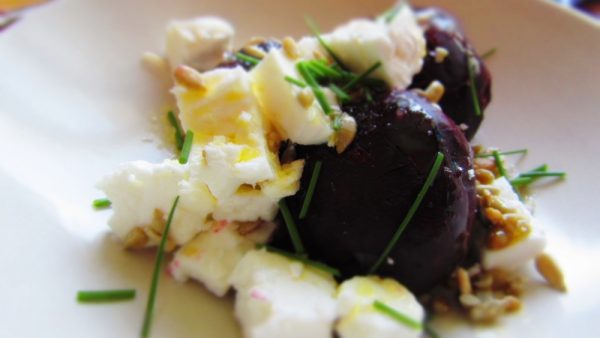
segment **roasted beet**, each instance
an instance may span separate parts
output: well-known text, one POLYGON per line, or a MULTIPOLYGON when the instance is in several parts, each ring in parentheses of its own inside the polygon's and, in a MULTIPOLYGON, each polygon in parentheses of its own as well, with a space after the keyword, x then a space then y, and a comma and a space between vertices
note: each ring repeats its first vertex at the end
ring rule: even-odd
MULTIPOLYGON (((475 208, 474 180, 469 178, 469 171, 472 167, 472 155, 464 135, 440 109, 410 91, 375 93, 375 102, 360 101, 344 105, 343 110, 355 117, 358 125, 357 137, 342 155, 327 146, 296 146, 297 157, 307 159, 299 193, 289 199, 290 210, 297 216, 305 196, 312 169, 317 159, 324 162, 307 217, 297 222, 300 234, 310 256, 340 269, 346 277, 366 273, 380 255, 408 211, 430 170, 437 152, 442 152, 446 157, 434 183, 388 259, 376 273, 397 278, 415 292, 425 291, 452 272, 465 256, 470 230, 470 224, 475 208)), ((280 226, 273 244, 289 250, 289 237, 284 226, 280 226)))
MULTIPOLYGON (((218 67, 228 68, 232 68, 237 66, 241 66, 246 70, 251 70, 254 66, 253 64, 239 59, 234 56, 236 55, 230 55, 227 57, 229 60, 219 65, 218 67)), ((273 49, 277 49, 281 48, 280 42, 274 39, 269 39, 255 45, 253 45, 257 48, 265 52, 266 53, 273 49)), ((252 56, 242 48, 242 49, 237 52, 248 56, 252 56)))
POLYGON ((465 134, 469 140, 474 136, 483 118, 483 111, 491 101, 491 75, 483 62, 464 36, 456 21, 451 20, 446 12, 428 17, 429 21, 423 21, 427 44, 427 55, 424 61, 424 66, 420 73, 415 76, 411 87, 425 89, 434 79, 439 81, 445 86, 445 93, 439 103, 445 113, 457 124, 465 128, 465 134), (476 93, 481 110, 481 114, 477 114, 471 90, 471 80, 468 67, 471 59, 477 66, 474 72, 473 81, 476 88, 476 93), (441 50, 448 53, 444 58, 435 55, 441 50))

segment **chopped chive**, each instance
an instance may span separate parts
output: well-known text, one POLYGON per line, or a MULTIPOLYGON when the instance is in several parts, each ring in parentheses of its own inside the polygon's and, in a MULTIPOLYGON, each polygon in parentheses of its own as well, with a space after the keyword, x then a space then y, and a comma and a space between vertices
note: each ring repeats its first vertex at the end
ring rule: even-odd
POLYGON ((536 172, 532 171, 533 172, 528 172, 520 174, 519 177, 529 178, 550 177, 561 177, 561 178, 566 176, 566 172, 559 172, 535 171, 536 172))
POLYGON ((278 254, 291 259, 300 261, 305 264, 316 268, 324 271, 336 277, 340 277, 341 275, 340 271, 337 269, 320 262, 314 261, 306 258, 297 254, 292 253, 276 248, 266 245, 262 245, 258 244, 257 248, 261 249, 263 248, 269 252, 278 254))
POLYGON ((373 97, 370 89, 366 87, 364 87, 365 95, 365 96, 367 100, 368 103, 373 102, 373 97))
MULTIPOLYGON (((521 154, 527 154, 528 150, 526 149, 518 149, 516 150, 507 151, 503 152, 499 152, 498 154, 504 156, 508 155, 521 154)), ((493 153, 481 153, 483 154, 478 154, 474 156, 477 158, 494 157, 493 153)))
POLYGON ((318 60, 310 60, 312 61, 308 61, 309 66, 314 70, 318 70, 323 77, 332 78, 340 78, 344 75, 343 74, 337 70, 318 60))
POLYGON ((377 17, 377 19, 382 20, 384 20, 384 22, 389 24, 396 17, 399 12, 401 8, 401 7, 397 5, 389 9, 377 17))
POLYGON ((87 303, 104 302, 111 302, 116 301, 127 300, 135 298, 136 293, 136 289, 116 289, 114 290, 83 290, 77 292, 77 301, 87 303))
POLYGON ((468 71, 470 87, 471 95, 476 115, 477 116, 481 116, 482 112, 477 93, 474 70, 474 62, 475 62, 473 57, 469 57, 468 67, 468 71))
POLYGON ((296 225, 285 201, 285 199, 281 199, 278 204, 283 217, 291 239, 292 243, 297 254, 304 254, 305 250, 303 245, 296 225))
POLYGON ((378 61, 375 63, 359 76, 353 79, 342 88, 346 90, 351 88, 358 83, 359 83, 365 79, 373 72, 378 69, 381 65, 381 61, 378 61))
POLYGON ((179 201, 180 196, 177 196, 174 201, 168 216, 156 256, 148 298, 146 307, 141 335, 142 338, 146 338, 149 336, 153 317, 155 302, 162 262, 164 258, 164 249, 166 244, 169 231, 175 211, 179 201))
POLYGON ((440 152, 438 152, 431 169, 426 179, 417 196, 412 204, 403 220, 394 234, 392 238, 376 262, 369 271, 369 275, 375 273, 391 252, 401 236, 403 232, 412 219, 412 218, 418 209, 423 199, 428 191, 439 171, 444 159, 444 155, 440 152))
POLYGON ((309 17, 305 17, 305 21, 309 29, 316 38, 321 45, 328 53, 333 59, 333 60, 343 68, 345 68, 340 58, 336 55, 332 49, 324 40, 321 35, 318 27, 314 21, 309 17))
POLYGON ((376 299, 373 303, 374 308, 380 312, 394 319, 400 323, 414 330, 421 331, 423 328, 423 324, 420 322, 402 313, 382 302, 376 299))
POLYGON ((239 61, 249 63, 252 65, 257 65, 261 60, 251 56, 244 54, 240 52, 236 52, 235 56, 239 61))
POLYGON ((193 142, 194 134, 190 129, 186 133, 185 139, 182 148, 181 153, 179 158, 179 162, 180 164, 184 164, 188 162, 189 156, 193 142))
POLYGON ((527 185, 535 181, 535 179, 530 177, 518 177, 509 181, 513 187, 518 187, 522 186, 527 185))
POLYGON ((307 190, 306 196, 305 196, 299 216, 299 219, 304 219, 307 215, 314 192, 322 166, 322 161, 319 160, 315 163, 309 183, 307 190))
POLYGON ((482 58, 480 59, 486 60, 495 54, 497 50, 496 48, 491 48, 491 49, 487 51, 480 56, 482 58))
POLYGON ((284 79, 288 82, 297 86, 301 88, 305 88, 307 86, 306 83, 303 82, 290 76, 285 76, 284 79))
POLYGON ((184 134, 180 124, 178 120, 173 111, 169 111, 168 114, 168 120, 175 130, 175 141, 177 149, 181 151, 184 141, 184 134))
POLYGON ((336 115, 334 119, 331 126, 334 131, 338 131, 341 129, 342 125, 342 120, 340 115, 336 115))
POLYGON ((503 164, 502 160, 498 151, 494 150, 492 153, 493 157, 495 161, 496 166, 500 175, 501 176, 509 178, 508 177, 506 171, 503 164))
POLYGON ((324 93, 314 77, 309 67, 306 62, 297 62, 297 68, 299 72, 302 76, 306 82, 311 88, 316 98, 323 110, 326 115, 331 114, 333 110, 330 105, 324 93))
POLYGON ((110 207, 112 203, 109 199, 105 198, 99 198, 101 199, 97 199, 93 200, 92 205, 95 209, 104 209, 110 207))
POLYGON ((540 172, 540 171, 544 172, 548 170, 548 166, 547 164, 543 164, 527 172, 540 172))
POLYGON ((350 100, 350 96, 342 89, 333 83, 329 85, 329 88, 334 92, 341 102, 345 102, 349 100, 350 100))

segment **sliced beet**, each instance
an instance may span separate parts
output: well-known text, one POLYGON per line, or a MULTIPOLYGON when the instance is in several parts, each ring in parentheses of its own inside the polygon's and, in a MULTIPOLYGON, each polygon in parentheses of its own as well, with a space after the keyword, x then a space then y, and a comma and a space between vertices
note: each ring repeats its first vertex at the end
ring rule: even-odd
MULTIPOLYGON (((394 277, 416 292, 425 291, 450 274, 465 256, 475 204, 474 179, 469 178, 472 167, 472 156, 470 148, 462 132, 439 108, 410 91, 394 91, 376 94, 373 102, 361 101, 344 105, 343 110, 356 118, 358 130, 355 140, 341 155, 328 146, 296 146, 297 157, 307 159, 299 193, 287 200, 293 213, 296 217, 303 202, 313 166, 318 159, 324 162, 307 217, 298 221, 299 231, 310 257, 340 269, 345 277, 365 274, 375 262, 400 224, 423 184, 438 151, 445 155, 445 160, 434 183, 422 202, 417 212, 391 253, 389 262, 383 264, 377 274, 394 277)), ((289 235, 282 225, 275 235, 273 245, 290 250, 289 235)))
POLYGON ((441 10, 441 14, 425 17, 429 20, 422 21, 427 43, 427 55, 424 60, 424 65, 420 73, 415 76, 411 87, 425 89, 434 79, 439 81, 445 86, 445 93, 439 103, 445 113, 458 125, 463 125, 465 134, 469 140, 474 136, 483 119, 483 112, 491 100, 491 76, 486 66, 475 50, 468 42, 456 20, 452 20, 450 14, 441 10), (473 79, 476 89, 476 93, 481 110, 481 114, 477 114, 471 90, 471 80, 468 69, 471 58, 478 66, 474 73, 473 79), (446 50, 448 54, 442 61, 436 60, 436 51, 440 49, 446 50))

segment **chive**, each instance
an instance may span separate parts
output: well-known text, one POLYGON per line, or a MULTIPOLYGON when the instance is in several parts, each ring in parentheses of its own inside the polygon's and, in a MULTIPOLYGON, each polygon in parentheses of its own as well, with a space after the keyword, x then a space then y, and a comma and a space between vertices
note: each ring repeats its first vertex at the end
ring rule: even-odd
POLYGON ((423 324, 420 322, 398 311, 384 303, 376 299, 373 303, 374 308, 380 312, 394 319, 400 323, 414 330, 419 331, 423 329, 423 324))
POLYGON ((340 115, 336 115, 334 119, 331 126, 334 131, 338 131, 341 129, 342 125, 342 120, 340 115))
POLYGON ((401 8, 400 6, 394 6, 383 13, 377 17, 377 19, 382 20, 384 20, 384 22, 389 24, 395 18, 399 12, 401 8))
POLYGON ((308 61, 308 63, 313 70, 318 70, 323 77, 332 78, 336 78, 336 79, 340 78, 344 75, 343 74, 337 70, 317 60, 311 60, 313 61, 308 61))
POLYGON ((306 82, 311 88, 317 100, 321 106, 325 114, 328 115, 333 111, 324 93, 317 82, 312 73, 309 67, 306 62, 297 62, 297 68, 299 72, 302 76, 306 82))
POLYGON ((289 76, 285 76, 284 79, 288 82, 297 86, 301 88, 305 88, 307 86, 306 83, 303 82, 299 80, 289 76))
POLYGON ((366 87, 364 88, 365 94, 365 96, 367 100, 367 102, 373 102, 373 97, 371 91, 366 87))
POLYGON ((547 164, 543 164, 539 166, 527 172, 527 173, 532 172, 540 172, 540 171, 544 172, 548 170, 548 166, 547 164))
POLYGON ((482 58, 480 59, 486 60, 491 57, 496 53, 497 49, 495 48, 491 48, 491 49, 487 51, 480 56, 482 58))
POLYGON ((333 60, 343 68, 345 68, 341 60, 334 52, 330 46, 326 43, 322 37, 316 24, 311 18, 307 17, 305 19, 307 25, 312 33, 316 37, 318 41, 321 45, 328 53, 333 59, 333 60))
POLYGON ((266 245, 257 245, 257 248, 261 249, 263 248, 269 252, 281 255, 287 258, 299 261, 305 264, 316 268, 331 274, 336 277, 340 277, 341 275, 340 271, 337 269, 320 262, 314 261, 298 255, 298 254, 291 253, 283 250, 266 245))
POLYGON ((332 83, 333 84, 330 84, 329 88, 334 92, 341 102, 345 102, 349 100, 350 100, 350 96, 342 89, 336 85, 332 83))
POLYGON ((183 147, 184 137, 183 131, 180 124, 173 111, 169 111, 168 114, 168 120, 175 130, 175 141, 177 149, 181 151, 182 147, 183 147))
POLYGON ((473 61, 474 63, 474 58, 470 56, 468 64, 468 71, 470 86, 471 95, 476 115, 477 116, 481 116, 481 113, 482 114, 478 96, 477 94, 477 90, 475 81, 474 66, 473 61))
POLYGON ((236 52, 235 56, 239 61, 249 63, 252 65, 257 65, 261 60, 251 56, 244 54, 240 52, 236 52))
POLYGON ((304 219, 306 216, 311 203, 314 192, 322 166, 322 161, 317 161, 314 166, 307 190, 307 192, 302 205, 301 211, 299 215, 299 219, 304 219))
POLYGON ((87 303, 102 302, 109 302, 116 301, 127 300, 135 298, 136 290, 134 289, 117 289, 113 290, 85 290, 77 292, 77 301, 87 303))
POLYGON ((110 207, 112 203, 109 199, 105 198, 99 198, 101 199, 97 199, 93 200, 92 205, 95 209, 104 209, 110 207))
POLYGON ((553 177, 558 177, 562 178, 566 176, 566 172, 558 172, 530 171, 532 172, 528 172, 520 174, 519 177, 528 178, 553 177))
MULTIPOLYGON (((499 152, 498 154, 503 156, 507 155, 522 154, 527 154, 528 150, 526 149, 518 149, 516 150, 507 151, 503 152, 499 152)), ((494 157, 493 153, 482 153, 484 154, 478 154, 474 156, 477 158, 494 157)))
POLYGON ((378 61, 375 63, 359 76, 357 77, 356 77, 342 88, 346 90, 352 88, 353 86, 367 78, 370 74, 376 70, 381 66, 381 63, 382 62, 378 61))
POLYGON ((494 158, 496 166, 499 172, 500 176, 506 177, 508 178, 507 174, 505 169, 499 152, 495 150, 495 151, 492 152, 492 154, 494 158))
POLYGON ((522 186, 527 185, 535 181, 535 179, 530 177, 517 177, 517 178, 510 180, 510 184, 514 187, 518 187, 522 186))
POLYGON ((369 271, 369 275, 375 273, 383 262, 388 256, 396 244, 405 229, 418 209, 422 201, 433 182, 444 160, 444 155, 440 152, 438 152, 431 169, 428 175, 415 200, 410 207, 406 215, 379 258, 369 271))
POLYGON ((184 164, 188 162, 189 156, 193 142, 194 134, 190 129, 186 133, 185 139, 182 148, 181 153, 179 158, 179 162, 180 164, 184 164))
POLYGON ((169 231, 175 211, 179 201, 180 196, 177 196, 174 201, 171 208, 158 249, 156 256, 148 298, 148 299, 144 316, 143 325, 140 337, 145 338, 149 336, 151 327, 157 290, 159 279, 159 274, 164 256, 164 249, 166 244, 169 231))
POLYGON ((303 245, 296 225, 285 201, 285 199, 281 199, 278 204, 283 217, 295 250, 297 254, 304 254, 305 250, 303 245))

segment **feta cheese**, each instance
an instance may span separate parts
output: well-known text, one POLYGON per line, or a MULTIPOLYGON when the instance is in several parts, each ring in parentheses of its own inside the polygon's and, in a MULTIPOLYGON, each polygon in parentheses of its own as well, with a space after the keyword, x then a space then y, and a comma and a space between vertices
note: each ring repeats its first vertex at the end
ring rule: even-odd
MULTIPOLYGON (((402 89, 407 88, 412 81, 413 76, 421 70, 426 52, 424 33, 417 23, 410 6, 402 6, 398 13, 389 24, 382 20, 376 21, 365 19, 353 20, 337 28, 331 33, 323 36, 331 48, 346 66, 356 73, 362 73, 379 61, 383 64, 371 76, 383 80, 391 86, 402 89)), ((311 46, 307 41, 306 45, 311 46)))
POLYGON ((298 338, 331 338, 332 328, 336 315, 336 302, 333 296, 335 292, 336 283, 331 276, 321 271, 277 254, 270 253, 263 250, 255 250, 247 253, 237 266, 231 278, 231 283, 237 291, 235 303, 235 314, 241 325, 245 338, 270 338, 275 337, 298 338))
MULTIPOLYGON (((282 50, 272 50, 267 55, 252 71, 255 92, 266 118, 272 123, 280 135, 282 139, 289 139, 296 143, 306 145, 327 143, 333 132, 330 119, 323 111, 317 100, 312 96, 312 100, 301 102, 300 97, 305 90, 307 95, 313 95, 309 88, 300 88, 286 81, 284 77, 289 76, 295 79, 302 79, 296 69, 295 61, 288 58, 282 50)), ((337 104, 335 100, 330 102, 337 104)))
POLYGON ((337 291, 339 321, 336 326, 336 331, 340 338, 364 338, 368 337, 387 338, 401 338, 420 337, 421 331, 409 327, 375 309, 373 305, 374 301, 378 300, 393 308, 399 312, 418 322, 423 321, 425 312, 410 291, 393 279, 383 279, 373 276, 367 277, 355 277, 342 283, 337 291))
POLYGON ((499 177, 491 184, 501 192, 496 196, 499 200, 506 208, 519 215, 530 225, 530 232, 527 237, 519 241, 504 248, 495 250, 485 249, 482 256, 482 263, 485 269, 502 268, 510 270, 517 268, 530 261, 543 252, 546 244, 546 236, 542 224, 534 218, 526 206, 522 203, 509 182, 505 177, 499 177))
POLYGON ((222 19, 215 17, 201 17, 189 20, 179 20, 170 22, 167 27, 166 48, 166 56, 173 71, 177 66, 184 64, 202 70, 206 70, 214 67, 222 61, 225 53, 232 50, 232 39, 234 35, 234 29, 230 24, 222 19))
POLYGON ((224 221, 214 222, 211 230, 200 233, 178 251, 169 266, 169 271, 176 280, 183 281, 192 278, 204 284, 206 288, 218 296, 223 296, 230 288, 229 278, 244 254, 255 247, 255 243, 239 234, 237 230, 237 225, 224 221))

